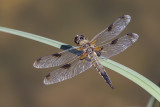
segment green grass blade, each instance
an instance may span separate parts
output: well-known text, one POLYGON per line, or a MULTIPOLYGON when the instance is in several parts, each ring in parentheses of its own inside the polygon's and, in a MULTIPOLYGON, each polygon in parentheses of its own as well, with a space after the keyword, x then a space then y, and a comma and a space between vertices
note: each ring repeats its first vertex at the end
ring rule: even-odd
MULTIPOLYGON (((160 101, 160 88, 152 82, 143 76, 131 69, 109 59, 105 60, 104 59, 100 59, 100 61, 103 65, 104 66, 109 68, 114 71, 115 71, 120 74, 124 76, 137 84, 152 95, 153 96, 159 101, 160 101)), ((11 29, 3 27, 0 27, 0 31, 8 33, 17 35, 23 37, 38 41, 42 43, 44 43, 60 49, 61 49, 62 45, 66 45, 68 44, 64 44, 64 43, 53 40, 39 36, 40 35, 36 35, 29 33, 24 32, 17 30, 11 29)))
MULTIPOLYGON (((151 98, 150 98, 146 107, 154 107, 156 102, 156 100, 152 95, 151 98)), ((160 83, 158 83, 158 87, 160 87, 160 83)))
POLYGON ((155 103, 156 103, 156 99, 152 96, 149 100, 149 101, 146 107, 154 107, 155 103))
POLYGON ((37 41, 38 41, 45 44, 56 47, 56 48, 60 48, 62 44, 63 45, 67 45, 65 44, 61 42, 60 42, 50 39, 37 35, 25 32, 17 30, 4 27, 0 27, 0 31, 12 34, 23 37, 37 41))
POLYGON ((137 84, 152 95, 153 96, 159 101, 160 101, 160 88, 148 79, 147 78, 143 76, 131 69, 123 65, 109 59, 106 60, 102 59, 98 59, 100 60, 102 65, 120 74, 124 76, 130 80, 136 83, 137 84))

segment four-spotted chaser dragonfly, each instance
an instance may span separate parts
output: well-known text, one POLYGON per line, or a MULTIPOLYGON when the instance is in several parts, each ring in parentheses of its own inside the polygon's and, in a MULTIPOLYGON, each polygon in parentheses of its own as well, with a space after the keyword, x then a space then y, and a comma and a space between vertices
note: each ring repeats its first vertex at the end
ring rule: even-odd
POLYGON ((46 56, 39 58, 34 62, 33 66, 36 68, 48 68, 57 66, 61 66, 59 68, 53 71, 47 75, 46 76, 43 83, 47 85, 57 83, 62 81, 73 77, 83 72, 92 67, 92 65, 93 65, 104 79, 109 85, 112 89, 113 87, 111 81, 104 68, 99 61, 98 57, 102 58, 107 59, 122 52, 130 46, 138 39, 138 35, 134 33, 129 33, 119 38, 113 39, 115 37, 121 33, 126 27, 129 23, 131 19, 132 18, 128 15, 124 15, 120 17, 113 23, 107 28, 98 34, 90 41, 86 39, 83 35, 77 35, 74 40, 77 45, 77 47, 73 47, 69 49, 65 50, 61 52, 46 56))

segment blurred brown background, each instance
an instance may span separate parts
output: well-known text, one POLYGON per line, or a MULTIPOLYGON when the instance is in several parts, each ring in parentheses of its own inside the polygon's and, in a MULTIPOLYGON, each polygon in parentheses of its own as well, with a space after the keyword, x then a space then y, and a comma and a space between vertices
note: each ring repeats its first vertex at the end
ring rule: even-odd
MULTIPOLYGON (((149 1, 145 0, 40 0, 0 0, 0 26, 16 29, 35 34, 42 35, 45 37, 60 41, 68 44, 75 45, 73 41, 75 35, 80 34, 86 35, 90 39, 109 25, 119 17, 124 14, 129 14, 132 18, 131 22, 121 35, 131 32, 139 34, 140 38, 135 44, 124 52, 112 58, 111 59, 120 63, 138 72, 148 78, 155 83, 160 82, 160 62, 159 57, 160 53, 159 48, 160 50, 160 20, 160 0, 154 0, 149 1)), ((24 38, 9 34, 0 32, 0 107, 118 107, 145 107, 151 95, 134 83, 122 76, 106 68, 115 88, 113 91, 99 75, 95 69, 93 68, 81 74, 76 77, 54 85, 46 86, 43 83, 43 79, 46 74, 55 69, 56 68, 46 69, 36 69, 32 66, 34 61, 39 57, 51 54, 62 50, 60 50, 50 46, 24 38)))

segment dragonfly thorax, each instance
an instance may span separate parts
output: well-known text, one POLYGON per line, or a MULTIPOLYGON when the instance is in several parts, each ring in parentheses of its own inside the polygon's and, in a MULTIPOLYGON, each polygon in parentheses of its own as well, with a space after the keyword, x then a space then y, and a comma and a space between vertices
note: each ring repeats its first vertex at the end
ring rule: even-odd
POLYGON ((94 49, 93 47, 89 47, 86 49, 86 53, 91 54, 93 53, 94 49))

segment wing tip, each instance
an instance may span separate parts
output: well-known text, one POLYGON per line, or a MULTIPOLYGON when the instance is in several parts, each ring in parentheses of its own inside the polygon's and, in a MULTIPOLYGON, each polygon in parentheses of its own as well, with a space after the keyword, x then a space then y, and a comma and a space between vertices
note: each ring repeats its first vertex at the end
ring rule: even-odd
POLYGON ((36 68, 42 68, 38 63, 36 60, 33 64, 33 67, 36 68))
POLYGON ((127 19, 131 19, 131 16, 129 15, 124 15, 127 19))
POLYGON ((139 37, 139 35, 135 33, 129 33, 126 35, 131 36, 131 40, 133 43, 136 42, 139 37))
POLYGON ((129 23, 131 19, 131 16, 129 15, 124 15, 120 16, 120 18, 125 20, 129 23))
POLYGON ((51 84, 47 79, 45 76, 43 83, 46 85, 50 85, 51 84))
POLYGON ((36 60, 33 64, 33 67, 38 68, 39 68, 37 65, 37 64, 36 60))

